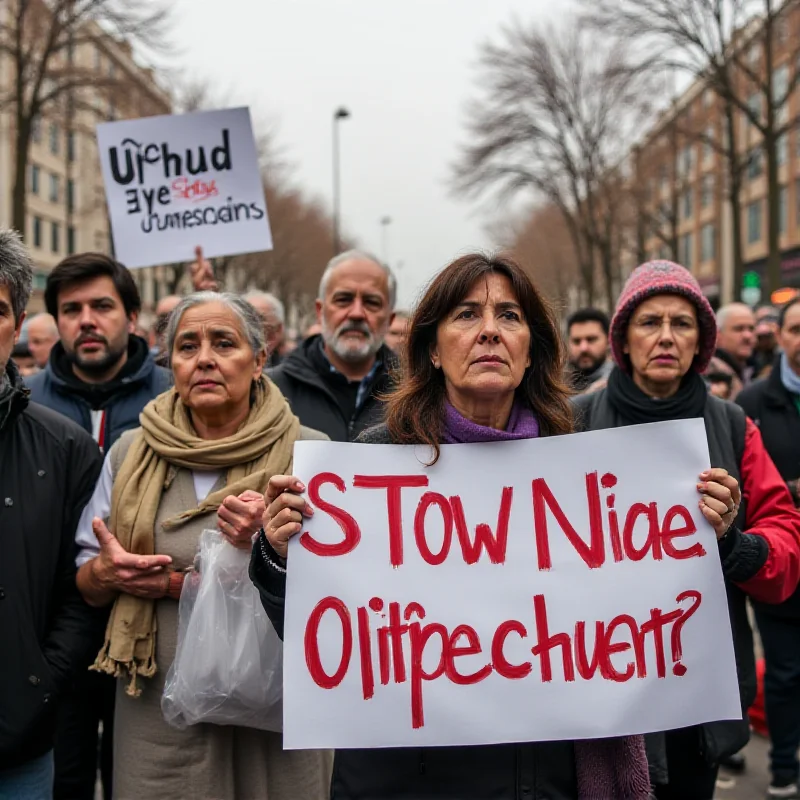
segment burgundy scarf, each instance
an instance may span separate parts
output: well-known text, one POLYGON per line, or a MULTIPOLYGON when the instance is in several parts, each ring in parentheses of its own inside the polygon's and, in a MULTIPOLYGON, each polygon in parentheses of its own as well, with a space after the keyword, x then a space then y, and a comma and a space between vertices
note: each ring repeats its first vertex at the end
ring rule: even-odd
MULTIPOLYGON (((643 736, 626 736, 616 738, 574 741, 574 748, 578 789, 578 800, 646 800, 650 797, 650 783, 643 736)), ((485 442, 535 438, 539 437, 539 424, 533 412, 520 401, 515 401, 506 430, 499 430, 477 424, 463 417, 450 403, 446 401, 442 439, 443 444, 485 442)))

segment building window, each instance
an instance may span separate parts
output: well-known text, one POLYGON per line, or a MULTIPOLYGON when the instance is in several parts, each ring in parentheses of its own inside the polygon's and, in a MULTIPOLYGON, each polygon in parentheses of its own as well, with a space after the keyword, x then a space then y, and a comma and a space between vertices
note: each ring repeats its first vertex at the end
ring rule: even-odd
POLYGON ((688 219, 691 218, 693 211, 693 190, 689 188, 684 191, 682 199, 682 214, 684 219, 688 219))
POLYGON ((66 185, 66 199, 67 211, 70 213, 74 212, 75 208, 75 184, 73 179, 68 179, 66 185))
POLYGON ((762 202, 759 200, 751 203, 747 206, 748 224, 748 244, 753 244, 761 240, 761 208, 762 202))
POLYGON ((788 143, 787 138, 788 134, 784 133, 777 139, 775 144, 776 148, 776 157, 778 166, 786 165, 788 158, 788 143))
POLYGON ((713 201, 714 191, 714 174, 708 174, 703 177, 701 185, 701 208, 705 209, 711 205, 713 201))
POLYGON ((74 254, 76 251, 76 232, 74 227, 70 226, 67 229, 67 254, 70 255, 74 254))
POLYGON ((690 232, 682 236, 679 243, 679 257, 682 265, 688 269, 692 269, 693 253, 693 236, 690 232))
POLYGON ((761 176, 763 172, 763 152, 760 146, 752 149, 749 153, 747 159, 747 173, 748 179, 752 181, 761 176))
POLYGON ((704 262, 715 259, 715 227, 713 223, 709 223, 703 226, 701 233, 701 249, 702 253, 701 260, 704 262))
POLYGON ((76 148, 75 135, 74 131, 69 131, 67 134, 67 153, 68 161, 71 163, 75 162, 76 158, 76 148))
POLYGON ((41 118, 37 115, 32 121, 32 132, 31 134, 33 142, 38 144, 41 143, 42 137, 42 129, 41 118))
POLYGON ((60 138, 58 126, 55 123, 51 123, 49 130, 49 140, 50 152, 56 156, 59 152, 60 138))
POLYGON ((34 194, 39 194, 40 188, 40 168, 37 164, 32 164, 30 174, 30 191, 34 194))
MULTIPOLYGON (((757 92, 749 96, 747 103, 747 106, 752 115, 761 120, 762 111, 761 110, 761 94, 757 92)), ((751 129, 751 122, 749 117, 744 112, 742 117, 743 125, 743 136, 747 137, 751 129)))
POLYGON ((681 176, 688 176, 692 171, 694 164, 694 151, 692 146, 686 146, 681 153, 680 164, 680 172, 681 176))
POLYGON ((57 222, 51 222, 51 251, 56 254, 59 252, 60 227, 57 222))
POLYGON ((34 247, 41 248, 42 244, 42 221, 40 217, 34 215, 33 220, 33 243, 34 247))
POLYGON ((705 162, 711 161, 714 153, 715 130, 713 125, 709 125, 706 129, 705 134, 705 139, 703 151, 703 157, 705 162))
POLYGON ((786 186, 780 186, 779 191, 778 216, 779 216, 779 234, 783 235, 787 232, 788 224, 788 192, 786 186))
POLYGON ((56 203, 59 202, 60 190, 60 179, 58 175, 50 173, 50 187, 49 196, 50 202, 56 203))
POLYGON ((785 104, 788 98, 789 72, 788 64, 784 64, 774 70, 771 83, 773 103, 777 106, 785 104))

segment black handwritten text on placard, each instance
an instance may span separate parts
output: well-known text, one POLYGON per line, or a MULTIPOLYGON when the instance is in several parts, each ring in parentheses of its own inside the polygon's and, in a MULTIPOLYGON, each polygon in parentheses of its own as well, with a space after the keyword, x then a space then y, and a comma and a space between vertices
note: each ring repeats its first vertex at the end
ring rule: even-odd
POLYGON ((257 202, 238 202, 230 195, 224 201, 208 202, 219 196, 217 185, 218 176, 233 169, 234 161, 228 128, 221 128, 219 144, 209 147, 202 145, 175 152, 167 142, 138 142, 131 138, 124 138, 119 146, 111 146, 108 151, 111 177, 119 186, 130 187, 124 191, 127 215, 142 215, 141 228, 146 233, 174 228, 189 228, 250 220, 262 220, 266 215, 265 209, 257 202), (202 208, 194 205, 203 202, 202 208), (164 180, 162 185, 152 185, 164 180), (195 207, 186 208, 187 203, 195 207))

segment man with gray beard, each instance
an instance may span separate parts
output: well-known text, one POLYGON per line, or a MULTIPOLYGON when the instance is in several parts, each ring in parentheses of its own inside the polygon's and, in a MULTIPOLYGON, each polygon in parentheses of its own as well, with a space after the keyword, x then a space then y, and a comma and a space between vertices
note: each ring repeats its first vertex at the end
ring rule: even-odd
POLYGON ((334 441, 353 441, 365 429, 383 421, 383 404, 380 398, 390 387, 390 371, 395 365, 395 355, 384 345, 384 338, 394 315, 396 280, 391 270, 376 258, 360 251, 351 250, 337 256, 328 263, 320 281, 316 310, 322 333, 307 339, 278 366, 267 373, 284 394, 302 424, 325 433, 334 441))

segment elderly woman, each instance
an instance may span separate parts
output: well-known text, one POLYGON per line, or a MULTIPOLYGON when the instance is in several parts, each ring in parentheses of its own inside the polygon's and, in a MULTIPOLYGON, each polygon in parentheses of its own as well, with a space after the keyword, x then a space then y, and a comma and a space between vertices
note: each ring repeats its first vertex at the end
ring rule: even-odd
POLYGON ((113 605, 103 647, 94 668, 119 677, 114 738, 114 796, 123 800, 142 797, 291 800, 328 798, 331 756, 323 752, 283 752, 281 735, 252 729, 201 724, 179 731, 168 726, 162 716, 160 704, 166 674, 175 656, 180 591, 184 575, 192 566, 202 530, 217 527, 234 546, 248 549, 261 524, 264 491, 271 477, 289 471, 296 439, 326 437, 301 427, 280 392, 261 374, 266 355, 261 318, 249 304, 235 295, 202 292, 183 299, 171 316, 167 336, 175 387, 152 401, 141 414, 142 428, 126 433, 108 454, 101 480, 79 526, 78 584, 87 602, 94 606, 113 605))
MULTIPOLYGON (((716 532, 733 631, 743 715, 755 698, 756 682, 752 635, 746 611, 746 596, 768 603, 780 603, 794 592, 800 573, 800 516, 796 513, 788 490, 766 452, 759 431, 738 407, 710 395, 701 377, 714 351, 717 333, 714 315, 696 280, 682 266, 658 260, 635 269, 622 291, 610 329, 611 348, 618 367, 611 373, 607 388, 592 396, 577 398, 582 429, 594 430, 667 420, 703 417, 706 429, 712 468, 700 476, 698 486, 704 493, 699 507, 716 532)), ((749 725, 745 719, 670 731, 647 740, 657 798, 705 800, 713 796, 719 759, 736 752, 749 738, 749 725)))
MULTIPOLYGON (((437 458, 441 444, 513 440, 570 433, 572 426, 567 392, 562 382, 562 353, 558 334, 550 309, 520 267, 510 259, 468 255, 453 262, 433 280, 412 318, 403 354, 404 364, 398 387, 388 401, 387 423, 362 434, 362 443, 430 444, 437 458)), ((546 742, 467 747, 341 750, 336 753, 331 799, 408 800, 485 800, 574 800, 578 798, 621 798, 643 800, 649 796, 646 760, 641 736, 597 742, 546 742)), ((278 633, 282 636, 287 543, 309 511, 296 478, 285 476, 270 479, 263 531, 254 549, 251 573, 278 633)))

